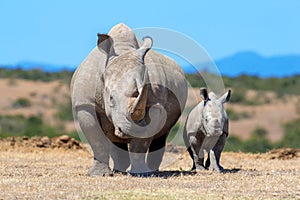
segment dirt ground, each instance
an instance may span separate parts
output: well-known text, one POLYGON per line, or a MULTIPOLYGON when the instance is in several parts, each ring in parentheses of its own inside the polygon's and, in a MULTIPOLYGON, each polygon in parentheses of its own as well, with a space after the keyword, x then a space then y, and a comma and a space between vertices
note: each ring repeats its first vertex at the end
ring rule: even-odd
POLYGON ((140 178, 127 175, 116 174, 111 177, 89 177, 87 172, 93 161, 91 153, 82 145, 65 137, 56 139, 49 143, 46 138, 42 139, 26 139, 21 142, 17 139, 0 140, 0 199, 300 199, 300 150, 286 149, 274 150, 265 154, 251 154, 226 152, 222 154, 221 163, 226 170, 225 173, 206 171, 196 174, 189 172, 192 163, 184 149, 172 146, 168 147, 161 167, 161 171, 157 177, 140 178))

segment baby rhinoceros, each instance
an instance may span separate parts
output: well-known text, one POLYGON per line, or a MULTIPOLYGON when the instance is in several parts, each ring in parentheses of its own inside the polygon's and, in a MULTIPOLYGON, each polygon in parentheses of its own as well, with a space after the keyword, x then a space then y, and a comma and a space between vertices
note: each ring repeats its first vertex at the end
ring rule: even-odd
POLYGON ((211 91, 208 95, 208 91, 203 87, 200 91, 200 95, 203 100, 191 111, 189 115, 185 124, 184 133, 184 139, 190 155, 193 160, 193 166, 192 170, 201 170, 205 169, 214 170, 221 172, 223 171, 223 167, 219 164, 221 153, 225 144, 226 139, 228 135, 228 118, 225 110, 223 104, 229 101, 231 93, 231 89, 219 98, 218 98, 216 94, 211 91), (206 151, 208 155, 207 159, 204 166, 204 151, 206 151))

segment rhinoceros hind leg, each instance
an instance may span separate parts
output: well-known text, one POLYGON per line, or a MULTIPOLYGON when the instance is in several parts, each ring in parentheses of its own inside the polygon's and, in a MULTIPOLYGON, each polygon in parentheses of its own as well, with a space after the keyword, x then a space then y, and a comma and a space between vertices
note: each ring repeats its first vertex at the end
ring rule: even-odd
POLYGON ((96 160, 94 160, 94 164, 92 168, 90 168, 88 174, 91 176, 108 176, 106 175, 111 176, 113 174, 111 170, 108 165, 107 165, 96 160))

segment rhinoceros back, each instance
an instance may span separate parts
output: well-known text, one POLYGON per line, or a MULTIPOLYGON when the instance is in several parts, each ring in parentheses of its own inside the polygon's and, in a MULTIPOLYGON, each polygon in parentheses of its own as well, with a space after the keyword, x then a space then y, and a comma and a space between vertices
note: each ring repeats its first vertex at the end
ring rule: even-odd
POLYGON ((155 51, 151 50, 147 55, 145 60, 149 76, 149 80, 154 88, 156 84, 160 85, 165 86, 167 90, 163 93, 156 94, 158 98, 164 99, 166 103, 169 100, 168 97, 169 92, 172 92, 175 96, 180 104, 181 109, 183 109, 185 105, 187 96, 187 85, 184 73, 180 66, 176 62, 170 58, 155 51))
POLYGON ((99 76, 101 75, 101 71, 104 71, 107 58, 107 54, 102 53, 96 46, 91 52, 79 66, 75 72, 72 78, 71 85, 71 94, 73 105, 73 107, 84 105, 88 105, 95 106, 95 99, 97 84, 101 84, 99 76))

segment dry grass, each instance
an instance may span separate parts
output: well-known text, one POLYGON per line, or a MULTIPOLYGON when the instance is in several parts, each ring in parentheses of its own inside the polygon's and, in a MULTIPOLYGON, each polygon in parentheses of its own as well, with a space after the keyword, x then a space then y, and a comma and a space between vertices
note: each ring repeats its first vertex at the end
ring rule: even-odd
MULTIPOLYGON (((192 174, 185 171, 191 167, 191 161, 186 153, 166 153, 160 173, 158 177, 141 178, 118 174, 111 177, 90 177, 86 174, 88 169, 92 164, 92 156, 86 149, 72 150, 43 148, 21 147, 12 147, 8 142, 0 142, 0 158, 1 162, 0 169, 0 199, 300 199, 300 151, 294 151, 294 156, 286 157, 285 161, 281 156, 282 151, 263 154, 224 153, 221 162, 227 170, 226 174, 207 171, 196 174, 192 174)), ((283 150, 288 152, 291 150, 283 150)))

